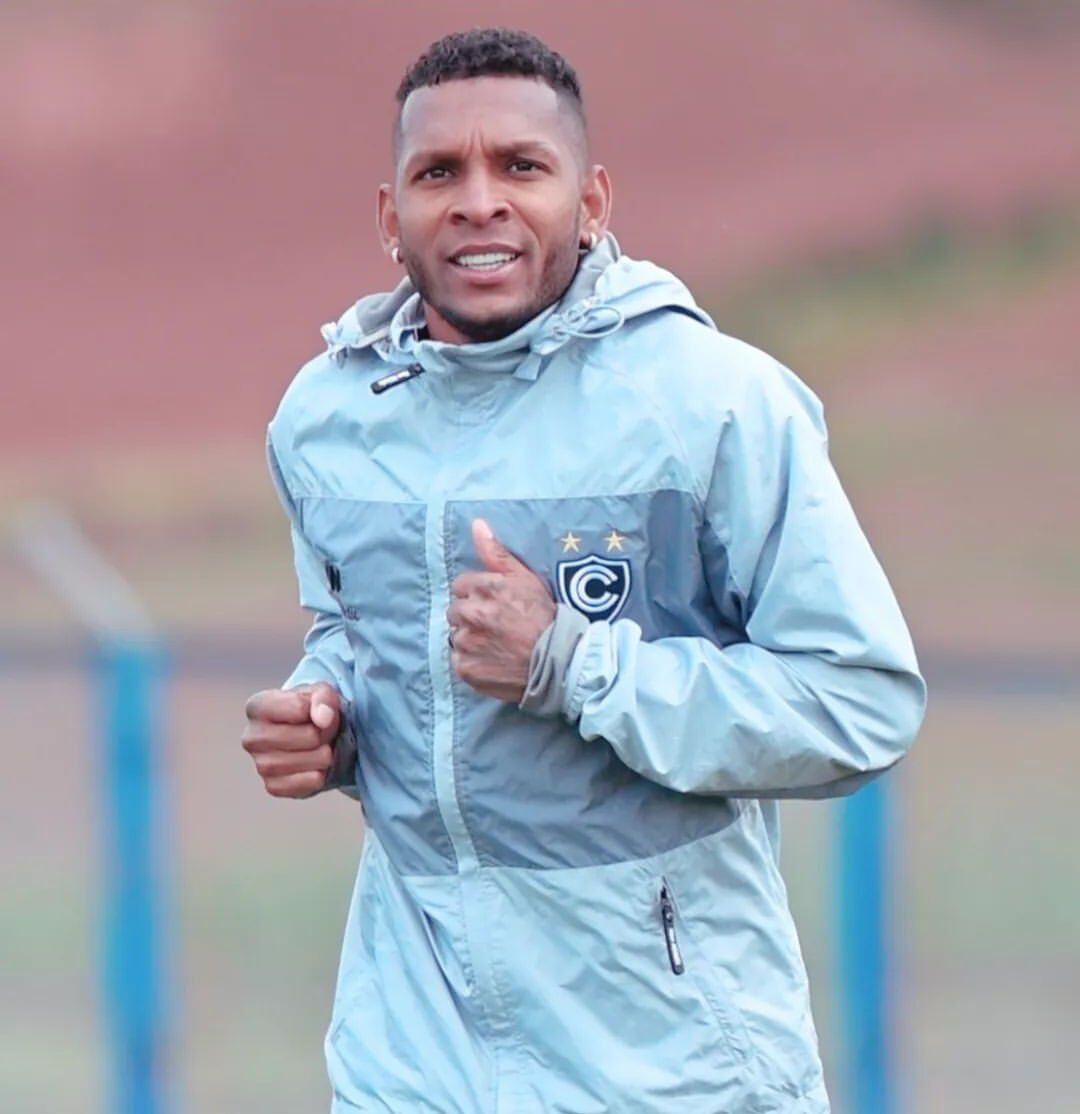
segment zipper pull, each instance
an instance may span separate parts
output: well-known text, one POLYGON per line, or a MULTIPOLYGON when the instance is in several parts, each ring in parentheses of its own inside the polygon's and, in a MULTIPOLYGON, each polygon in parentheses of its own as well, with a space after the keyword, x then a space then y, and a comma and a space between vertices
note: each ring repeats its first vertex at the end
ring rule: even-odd
POLYGON ((371 389, 373 393, 380 394, 393 387, 417 377, 424 372, 423 367, 417 363, 383 376, 371 383, 371 389))
POLYGON ((671 968, 674 974, 679 975, 683 974, 685 970, 684 960, 678 943, 675 926, 674 906, 666 882, 662 880, 660 892, 660 911, 666 947, 671 968))

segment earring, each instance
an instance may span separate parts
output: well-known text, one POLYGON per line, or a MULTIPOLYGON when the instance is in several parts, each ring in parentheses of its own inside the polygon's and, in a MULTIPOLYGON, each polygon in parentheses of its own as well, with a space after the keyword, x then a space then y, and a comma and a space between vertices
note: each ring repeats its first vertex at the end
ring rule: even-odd
POLYGON ((396 243, 392 248, 390 253, 393 260, 396 264, 401 264, 401 254, 399 246, 396 243))
POLYGON ((591 251, 595 248, 598 241, 597 233, 590 231, 586 245, 582 245, 578 250, 583 254, 591 251))

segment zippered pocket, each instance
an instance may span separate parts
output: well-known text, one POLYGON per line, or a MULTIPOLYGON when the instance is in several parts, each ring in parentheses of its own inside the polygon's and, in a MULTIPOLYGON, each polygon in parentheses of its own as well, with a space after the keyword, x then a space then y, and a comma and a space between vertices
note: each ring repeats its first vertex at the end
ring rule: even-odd
POLYGON ((685 973, 685 964, 678 940, 675 922, 675 912, 670 890, 665 878, 661 877, 659 895, 661 924, 671 970, 676 975, 681 975, 685 973))
POLYGON ((743 1018, 732 996, 730 986, 725 985, 724 973, 710 964, 697 945, 691 926, 679 911, 678 898, 666 875, 662 875, 656 880, 660 926, 670 970, 677 976, 686 975, 715 1018, 732 1056, 739 1062, 745 1062, 750 1056, 750 1042, 743 1018))

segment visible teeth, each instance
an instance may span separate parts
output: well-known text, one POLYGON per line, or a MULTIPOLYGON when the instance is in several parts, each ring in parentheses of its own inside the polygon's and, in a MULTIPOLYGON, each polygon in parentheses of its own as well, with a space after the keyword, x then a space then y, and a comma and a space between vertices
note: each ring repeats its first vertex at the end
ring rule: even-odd
POLYGON ((489 253, 465 254, 454 257, 454 262, 463 266, 484 269, 492 269, 509 262, 516 258, 516 253, 498 252, 489 253))

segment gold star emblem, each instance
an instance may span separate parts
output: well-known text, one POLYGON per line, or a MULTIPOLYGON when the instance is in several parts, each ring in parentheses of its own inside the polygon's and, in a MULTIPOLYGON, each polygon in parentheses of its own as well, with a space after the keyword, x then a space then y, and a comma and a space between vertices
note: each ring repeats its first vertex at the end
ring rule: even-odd
POLYGON ((572 531, 568 531, 566 535, 559 539, 562 543, 563 547, 563 552, 580 552, 580 537, 574 535, 572 531))
POLYGON ((613 528, 610 534, 603 539, 607 544, 607 549, 609 553, 616 550, 622 551, 623 547, 623 543, 625 536, 620 534, 613 528))

